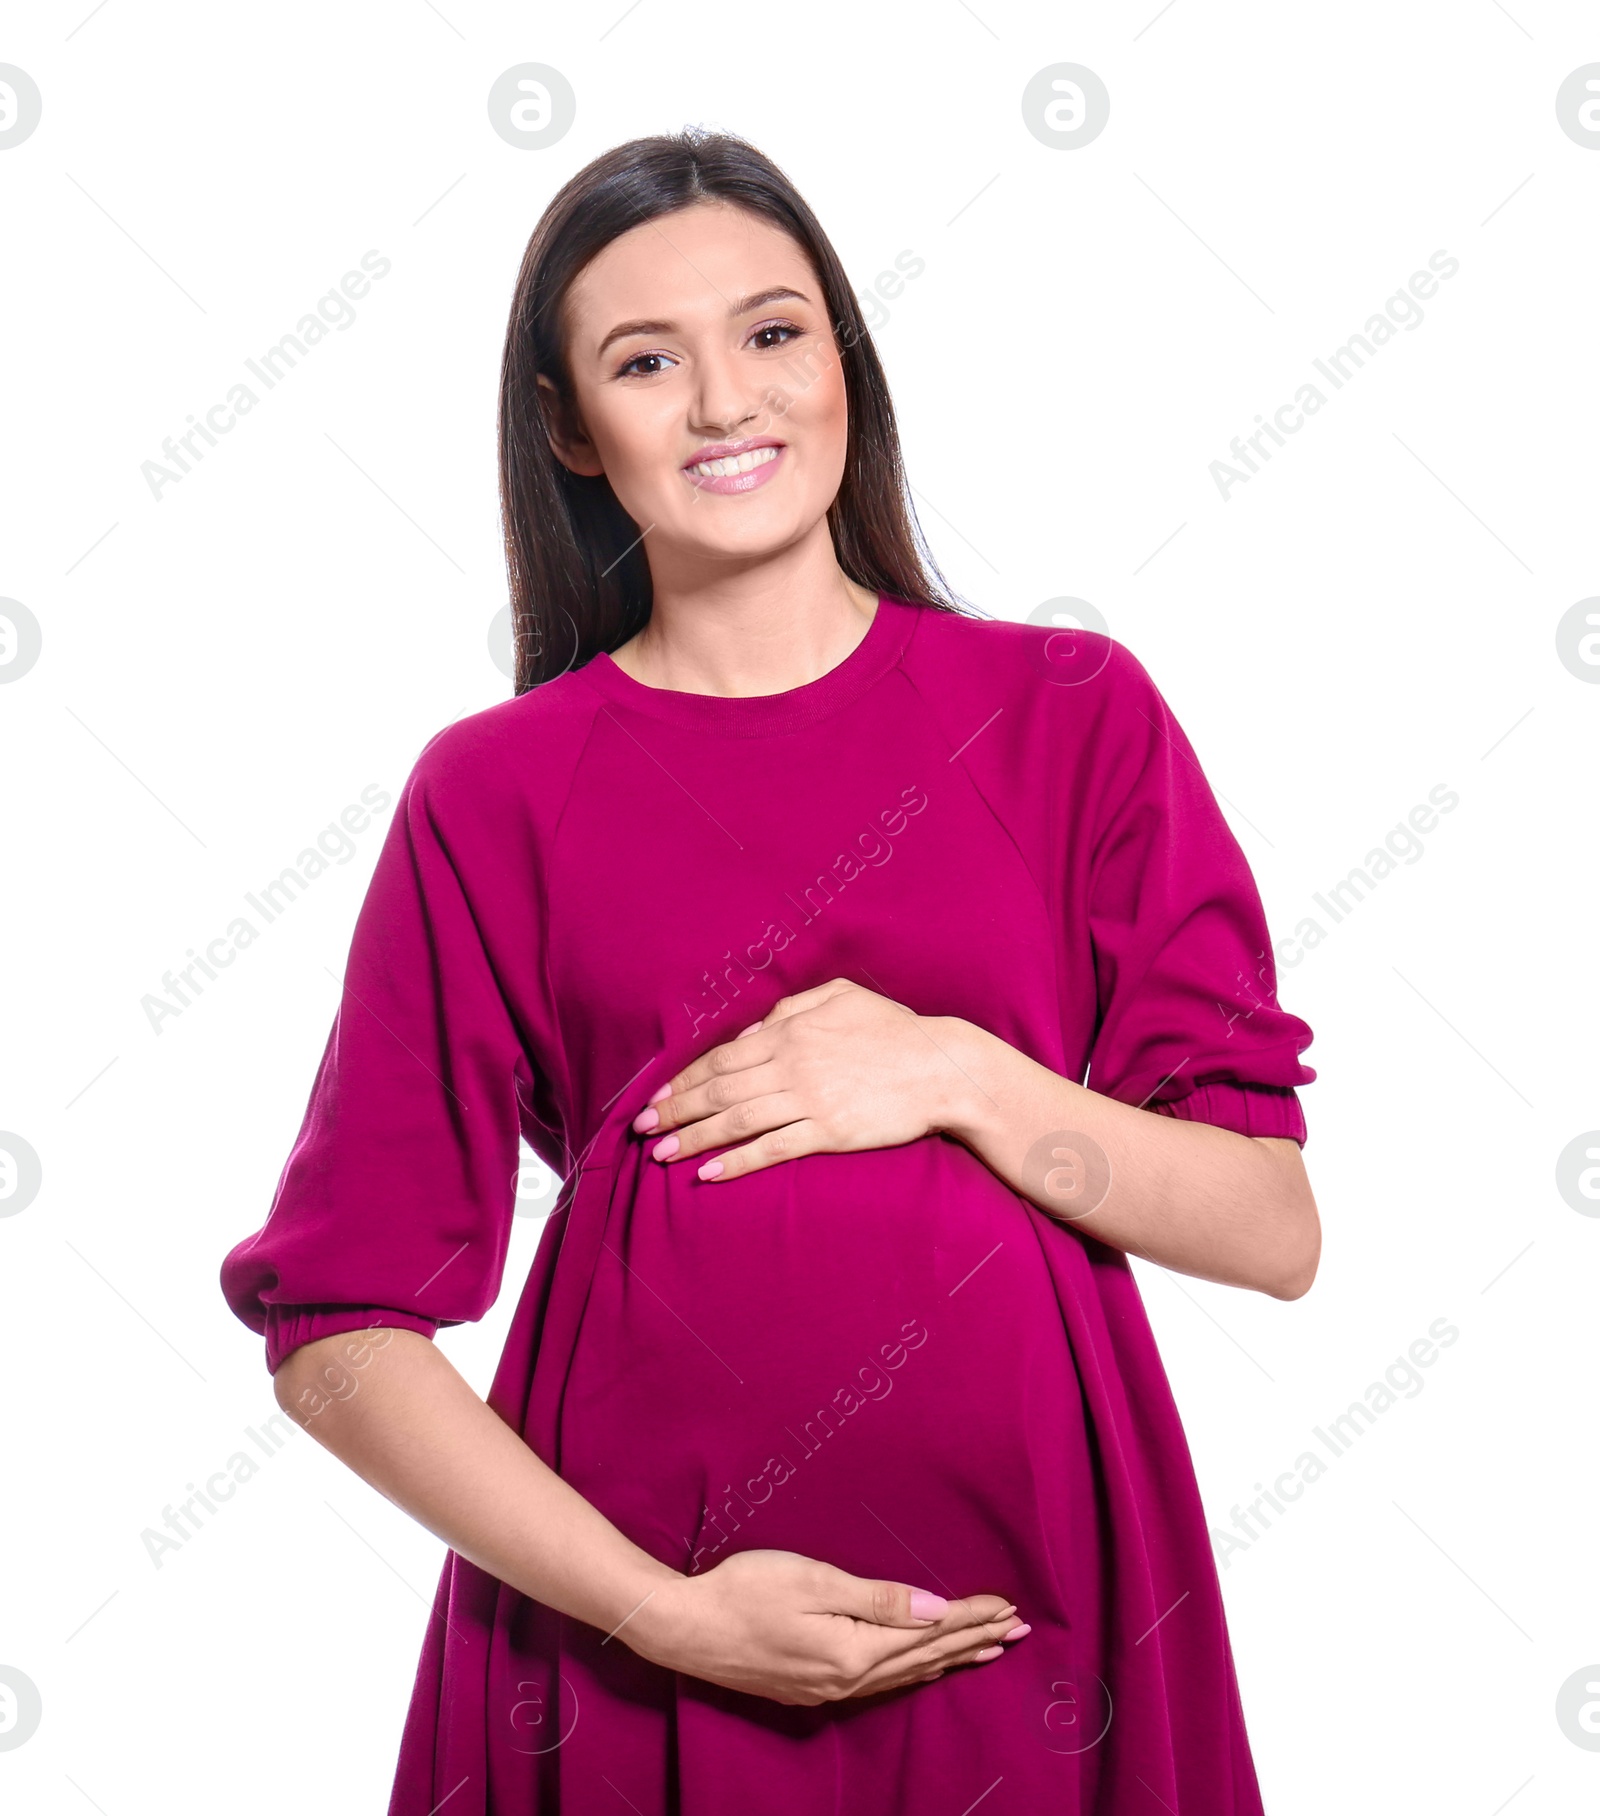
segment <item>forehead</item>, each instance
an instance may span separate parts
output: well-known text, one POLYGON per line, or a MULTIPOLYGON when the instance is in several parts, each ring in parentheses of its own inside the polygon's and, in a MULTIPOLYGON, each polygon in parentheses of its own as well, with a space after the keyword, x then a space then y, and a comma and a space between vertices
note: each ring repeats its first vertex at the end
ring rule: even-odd
POLYGON ((820 287, 803 249, 782 229, 744 209, 721 203, 701 203, 638 225, 610 243, 581 271, 568 290, 567 313, 574 351, 591 351, 616 323, 633 318, 725 322, 730 301, 783 283, 820 302, 820 287))

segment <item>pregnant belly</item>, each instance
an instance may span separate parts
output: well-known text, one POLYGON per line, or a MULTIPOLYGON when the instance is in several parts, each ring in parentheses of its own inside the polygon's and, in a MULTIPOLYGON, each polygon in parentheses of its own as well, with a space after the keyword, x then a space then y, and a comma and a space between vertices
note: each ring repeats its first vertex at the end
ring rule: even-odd
POLYGON ((1048 1260, 1048 1246, 1081 1240, 1025 1204, 960 1143, 934 1135, 895 1149, 803 1157, 723 1184, 696 1180, 692 1168, 626 1159, 561 1410, 561 1473, 641 1546, 679 1570, 702 1572, 737 1550, 775 1546, 823 1558, 855 1573, 918 1583, 944 1593, 1003 1592, 1035 1609, 1072 1600, 1063 1576, 1093 1570, 1095 1501, 1082 1398, 1048 1260))

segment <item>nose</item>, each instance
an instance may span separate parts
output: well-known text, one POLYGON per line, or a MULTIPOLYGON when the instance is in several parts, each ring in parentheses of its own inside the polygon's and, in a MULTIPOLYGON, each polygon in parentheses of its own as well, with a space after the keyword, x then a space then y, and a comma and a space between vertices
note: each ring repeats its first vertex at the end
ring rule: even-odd
POLYGON ((698 367, 699 378, 693 403, 692 431, 709 439, 733 439, 761 418, 766 394, 765 381, 746 371, 741 371, 735 355, 720 354, 702 360, 698 367))

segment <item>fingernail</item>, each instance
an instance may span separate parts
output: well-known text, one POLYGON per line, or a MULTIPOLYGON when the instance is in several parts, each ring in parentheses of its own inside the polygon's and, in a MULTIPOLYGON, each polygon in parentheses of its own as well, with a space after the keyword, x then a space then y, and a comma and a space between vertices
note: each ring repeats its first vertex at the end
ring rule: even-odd
POLYGON ((910 1612, 913 1618, 926 1621, 936 1621, 944 1616, 948 1608, 947 1600, 931 1592, 914 1589, 910 1597, 910 1612))
POLYGON ((641 1133, 648 1133, 653 1130, 659 1125, 660 1117, 658 1112, 652 1108, 647 1107, 634 1119, 633 1126, 634 1130, 641 1133))
POLYGON ((713 1159, 703 1164, 698 1170, 698 1177, 707 1180, 717 1178, 724 1170, 724 1163, 719 1159, 713 1159))
POLYGON ((651 1104, 657 1103, 671 1094, 671 1083, 662 1085, 647 1101, 651 1104))
POLYGON ((681 1144, 678 1136, 673 1133, 657 1144, 652 1151, 652 1158, 659 1160, 667 1160, 677 1153, 681 1144))
POLYGON ((1002 1644, 1018 1641, 1032 1631, 1031 1624, 1023 1624, 1002 1635, 1002 1644))
POLYGON ((1001 1656, 1003 1651, 1003 1646, 995 1645, 980 1651, 974 1655, 974 1662, 985 1662, 1001 1656))

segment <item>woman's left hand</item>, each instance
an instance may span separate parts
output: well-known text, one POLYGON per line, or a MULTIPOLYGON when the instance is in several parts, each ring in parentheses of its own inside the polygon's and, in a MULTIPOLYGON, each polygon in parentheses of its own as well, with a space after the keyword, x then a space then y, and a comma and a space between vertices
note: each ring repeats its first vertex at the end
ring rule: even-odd
POLYGON ((902 1145, 943 1127, 955 1094, 969 1083, 949 1053, 941 1017, 920 1017, 906 1006, 843 978, 780 1000, 763 1020, 703 1055, 664 1086, 632 1125, 637 1132, 662 1136, 650 1151, 660 1161, 687 1160, 710 1149, 728 1149, 698 1168, 699 1177, 728 1179, 809 1153, 854 1151, 902 1145))

